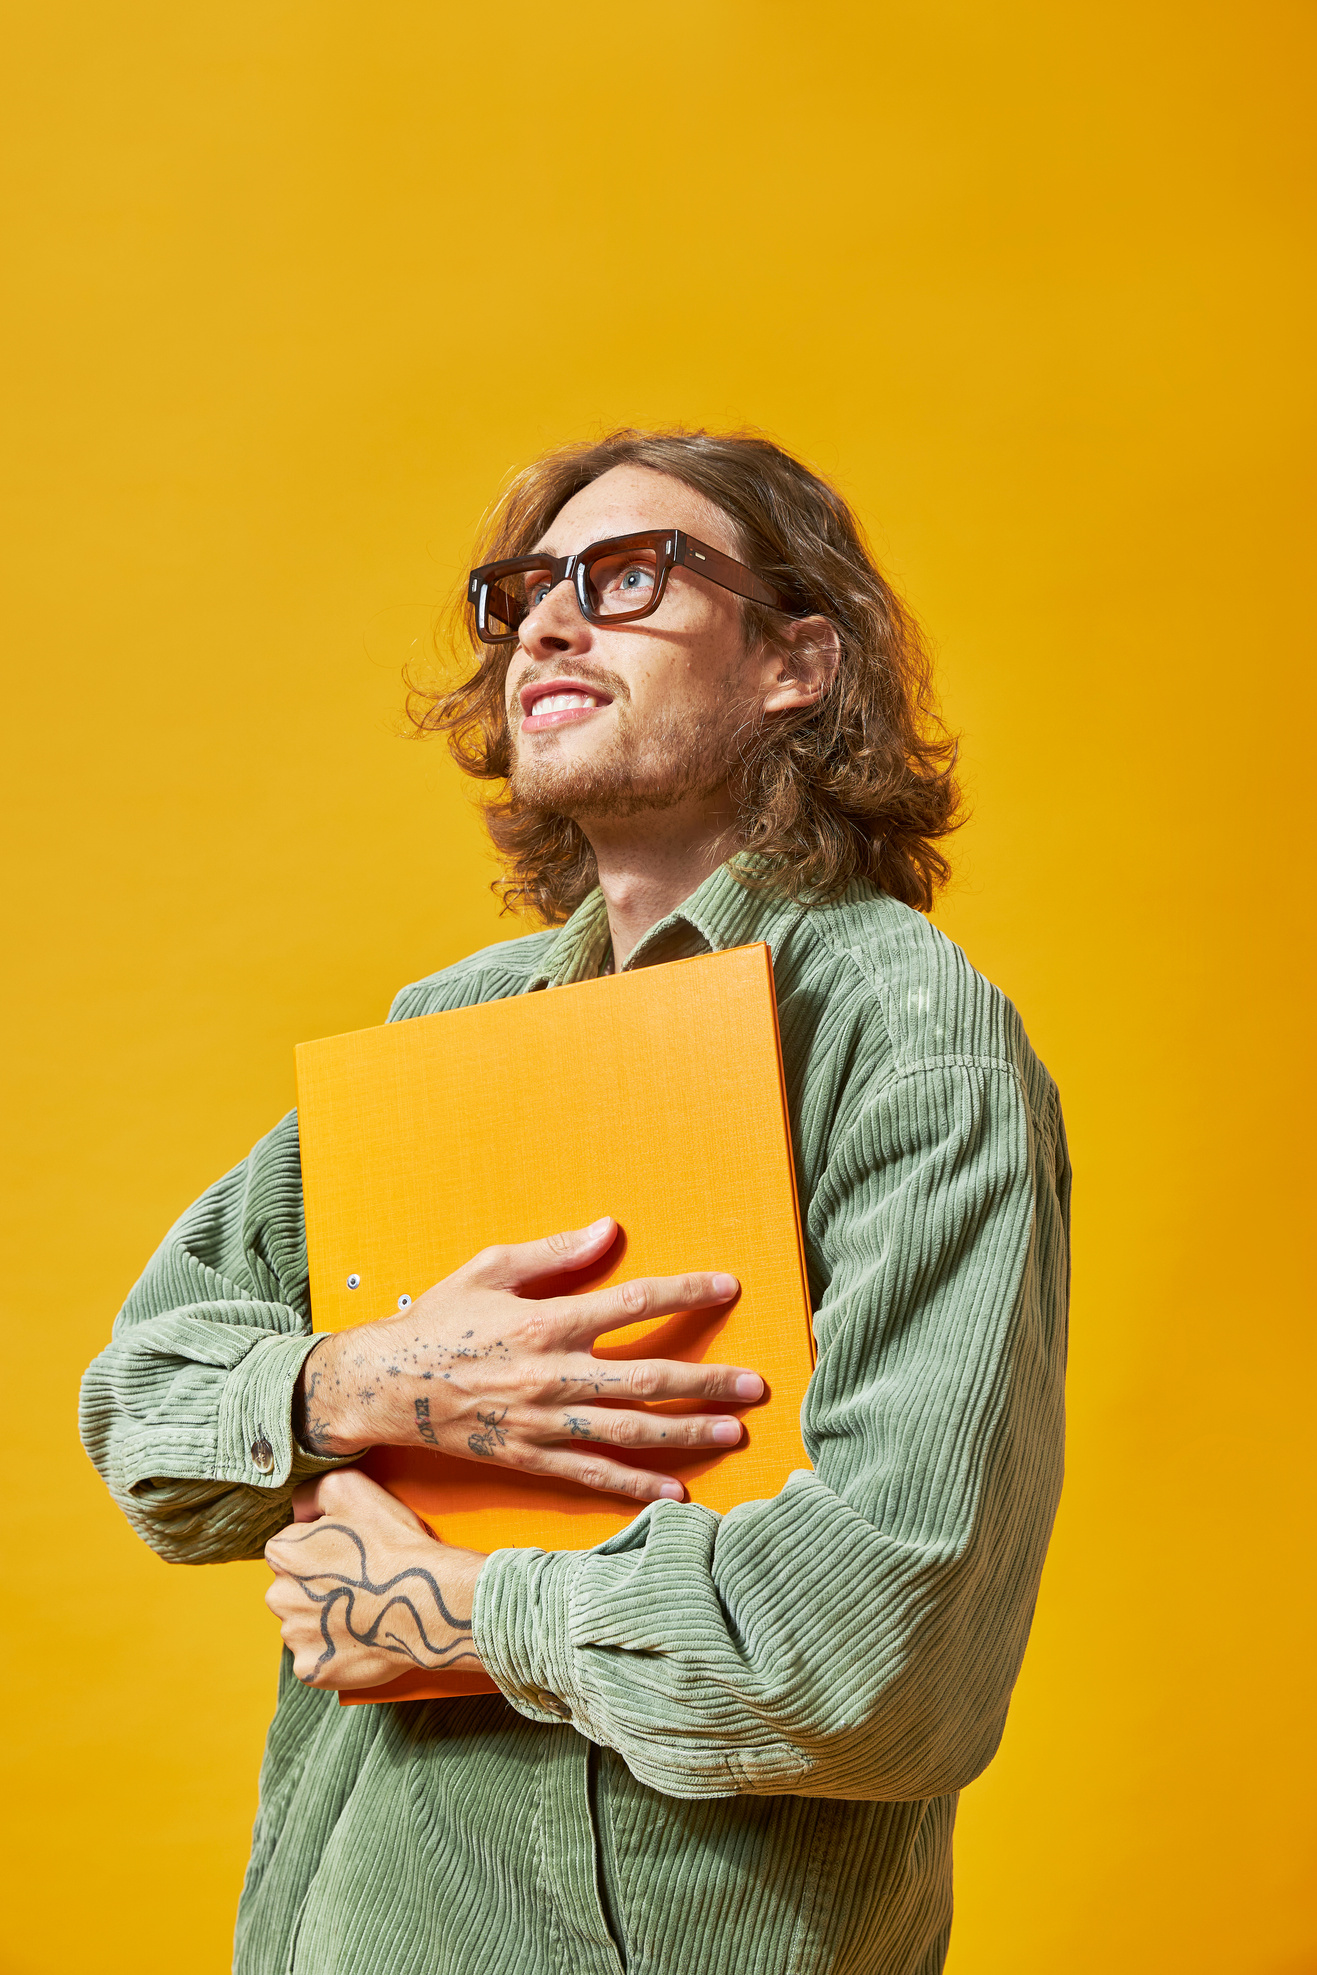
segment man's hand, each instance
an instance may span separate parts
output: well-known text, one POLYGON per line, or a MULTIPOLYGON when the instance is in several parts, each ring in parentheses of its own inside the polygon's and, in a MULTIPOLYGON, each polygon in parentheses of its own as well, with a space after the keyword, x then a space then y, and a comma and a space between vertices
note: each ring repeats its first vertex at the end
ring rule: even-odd
POLYGON ((479 1671, 481 1663, 472 1641, 471 1618, 475 1586, 485 1555, 443 1544, 411 1511, 359 1471, 348 1469, 329 1474, 293 1494, 295 1521, 267 1542, 264 1556, 276 1575, 265 1601, 277 1615, 299 1679, 316 1688, 351 1689, 380 1685, 416 1668, 479 1671))
POLYGON ((763 1379, 744 1368, 649 1359, 615 1363, 594 1357, 592 1345, 600 1334, 638 1320, 726 1304, 739 1290, 731 1275, 703 1274, 628 1282, 599 1291, 539 1300, 517 1293, 531 1284, 594 1264, 616 1239, 617 1223, 606 1218, 588 1229, 484 1252, 416 1300, 405 1314, 323 1338, 304 1363, 294 1406, 294 1427, 301 1444, 315 1455, 353 1455, 373 1444, 424 1445, 449 1454, 559 1477, 642 1501, 685 1494, 677 1480, 608 1458, 604 1448, 727 1448, 741 1439, 740 1421, 726 1416, 651 1414, 617 1402, 701 1400, 745 1405, 763 1397, 763 1379))

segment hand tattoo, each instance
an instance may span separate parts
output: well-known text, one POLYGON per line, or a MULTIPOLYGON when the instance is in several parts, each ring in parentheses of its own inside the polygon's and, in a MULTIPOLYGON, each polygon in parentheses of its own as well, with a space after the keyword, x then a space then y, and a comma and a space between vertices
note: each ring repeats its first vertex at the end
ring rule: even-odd
POLYGON ((580 1416, 565 1415, 565 1421, 573 1438, 591 1438, 591 1427, 588 1418, 580 1416))
POLYGON ((312 1417, 316 1402, 316 1393, 322 1377, 321 1370, 312 1370, 304 1390, 301 1381, 294 1387, 292 1413, 293 1432, 297 1441, 306 1452, 319 1457, 330 1457, 333 1451, 329 1443, 329 1424, 325 1419, 312 1417))
POLYGON ((507 1408, 482 1414, 478 1409, 476 1416, 483 1430, 468 1436, 468 1446, 473 1453, 479 1456, 491 1456, 496 1447, 506 1444, 507 1436, 500 1426, 506 1416, 507 1408))
POLYGON ((365 1545, 357 1532, 345 1524, 320 1520, 299 1537, 288 1538, 303 1545, 331 1533, 347 1537, 359 1553, 360 1567, 357 1575, 333 1570, 286 1571, 321 1608, 320 1629, 325 1648, 314 1669, 316 1674, 336 1656, 338 1650, 330 1632, 331 1619, 338 1610, 351 1640, 395 1655, 425 1669, 454 1667, 464 1660, 479 1661, 472 1647, 472 1622, 450 1613, 435 1576, 415 1565, 376 1585, 369 1578, 365 1545), (426 1625, 435 1631, 447 1626, 451 1638, 433 1641, 426 1625), (362 1625, 376 1599, 384 1599, 369 1622, 362 1625))
POLYGON ((415 1400, 414 1405, 418 1433, 423 1440, 437 1448, 439 1444, 437 1435, 430 1418, 430 1401, 423 1397, 415 1400))

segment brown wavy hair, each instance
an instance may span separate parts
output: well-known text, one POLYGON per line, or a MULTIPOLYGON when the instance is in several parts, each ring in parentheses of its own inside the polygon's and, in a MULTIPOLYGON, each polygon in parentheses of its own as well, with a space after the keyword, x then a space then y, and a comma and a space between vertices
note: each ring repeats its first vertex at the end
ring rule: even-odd
MULTIPOLYGON (((615 466, 636 463, 687 483, 723 511, 737 531, 740 558, 761 573, 798 609, 829 618, 840 636, 841 656, 834 681, 820 702, 763 719, 740 733, 730 778, 743 850, 759 854, 737 873, 742 882, 809 901, 833 897, 859 875, 910 906, 927 911, 950 869, 937 843, 959 823, 956 751, 936 711, 927 652, 916 622, 875 565, 858 522, 839 493, 790 454, 760 435, 620 429, 599 441, 555 450, 519 473, 486 518, 475 553, 476 564, 527 554, 568 499, 615 466)), ((598 881, 594 857, 583 831, 572 819, 517 804, 505 791, 484 804, 489 833, 510 874, 495 883, 509 909, 530 911, 550 925, 567 918, 598 881)), ((512 763, 504 697, 507 668, 517 646, 483 646, 476 636, 464 589, 451 611, 458 641, 470 647, 476 664, 457 685, 428 689, 409 679, 408 714, 418 733, 445 732, 458 766, 480 780, 505 781, 512 763)), ((781 622, 773 611, 748 602, 741 605, 747 643, 775 643, 781 622)))

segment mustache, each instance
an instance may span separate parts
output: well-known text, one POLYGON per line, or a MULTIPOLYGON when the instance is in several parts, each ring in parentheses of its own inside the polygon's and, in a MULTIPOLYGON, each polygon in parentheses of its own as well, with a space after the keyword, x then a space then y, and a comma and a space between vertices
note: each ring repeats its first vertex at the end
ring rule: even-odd
POLYGON ((542 679, 565 675, 578 680, 584 685, 597 685, 607 691, 614 700, 629 700, 629 689, 626 681, 622 676, 596 664, 578 661, 565 661, 556 667, 533 662, 523 667, 512 682, 507 698, 513 699, 528 685, 542 679))

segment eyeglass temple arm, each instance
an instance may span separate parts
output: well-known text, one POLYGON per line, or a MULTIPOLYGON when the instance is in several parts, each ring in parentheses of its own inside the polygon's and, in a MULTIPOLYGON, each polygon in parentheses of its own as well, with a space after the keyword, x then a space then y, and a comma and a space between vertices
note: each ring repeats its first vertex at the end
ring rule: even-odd
POLYGON ((703 542, 676 531, 677 553, 676 560, 695 571, 706 575, 723 587, 747 600, 754 601, 794 616, 802 615, 785 603, 781 595, 747 567, 703 542))

